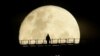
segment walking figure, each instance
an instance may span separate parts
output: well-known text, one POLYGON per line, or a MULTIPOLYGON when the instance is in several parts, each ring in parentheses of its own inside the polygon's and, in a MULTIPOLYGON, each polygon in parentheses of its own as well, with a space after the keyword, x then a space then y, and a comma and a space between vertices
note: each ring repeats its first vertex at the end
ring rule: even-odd
POLYGON ((49 34, 47 34, 46 38, 47 44, 50 44, 51 40, 49 36, 49 34))

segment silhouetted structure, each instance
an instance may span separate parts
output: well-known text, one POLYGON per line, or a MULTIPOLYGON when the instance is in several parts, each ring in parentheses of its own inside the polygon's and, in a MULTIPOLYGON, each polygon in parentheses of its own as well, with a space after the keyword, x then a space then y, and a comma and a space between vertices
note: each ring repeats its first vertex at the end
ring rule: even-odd
POLYGON ((76 38, 72 38, 60 39, 62 38, 56 39, 51 39, 49 35, 50 34, 47 34, 46 39, 38 39, 26 40, 20 40, 20 43, 23 45, 60 45, 65 44, 69 45, 78 44, 74 41, 78 40, 76 38), (39 42, 40 41, 42 42, 39 42))
POLYGON ((49 34, 47 34, 46 38, 47 44, 50 44, 51 40, 49 36, 49 34))

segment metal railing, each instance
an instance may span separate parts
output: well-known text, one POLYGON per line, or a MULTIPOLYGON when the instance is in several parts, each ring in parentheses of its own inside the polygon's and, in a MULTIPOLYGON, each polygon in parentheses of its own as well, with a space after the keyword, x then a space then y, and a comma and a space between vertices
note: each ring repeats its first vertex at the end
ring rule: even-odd
MULTIPOLYGON (((77 42, 75 41, 80 39, 78 38, 79 39, 75 38, 68 38, 66 39, 51 39, 49 42, 49 44, 59 44, 63 43, 70 44, 68 43, 74 44, 77 42)), ((31 40, 20 40, 20 44, 47 44, 47 41, 44 39, 35 39, 31 40)))

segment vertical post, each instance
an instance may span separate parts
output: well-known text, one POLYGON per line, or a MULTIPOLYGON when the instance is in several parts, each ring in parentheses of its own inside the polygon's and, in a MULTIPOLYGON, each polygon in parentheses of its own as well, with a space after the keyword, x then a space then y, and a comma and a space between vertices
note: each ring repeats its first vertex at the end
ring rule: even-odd
POLYGON ((35 43, 36 45, 36 41, 35 39, 35 43))
POLYGON ((45 40, 43 40, 43 44, 45 44, 45 40))
POLYGON ((57 39, 57 43, 59 43, 59 39, 57 39))
POLYGON ((65 39, 65 43, 67 43, 67 39, 65 39))
POLYGON ((73 45, 75 42, 75 38, 73 38, 73 45))
POLYGON ((28 42, 29 45, 29 40, 27 40, 28 42))

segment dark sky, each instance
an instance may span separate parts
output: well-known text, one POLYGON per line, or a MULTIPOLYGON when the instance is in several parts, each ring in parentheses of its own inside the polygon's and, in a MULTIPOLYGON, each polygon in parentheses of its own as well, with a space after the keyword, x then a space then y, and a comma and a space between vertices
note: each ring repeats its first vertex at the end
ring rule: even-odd
POLYGON ((73 14, 73 15, 76 19, 78 23, 80 28, 81 40, 80 45, 90 46, 94 47, 94 48, 98 46, 100 38, 98 37, 100 37, 99 33, 100 29, 99 20, 99 5, 98 1, 88 1, 82 0, 84 1, 80 0, 15 0, 8 2, 5 6, 6 12, 7 10, 6 16, 7 14, 6 18, 7 16, 6 21, 7 22, 6 25, 8 25, 4 28, 7 28, 7 32, 5 33, 7 33, 6 37, 10 36, 8 37, 10 38, 6 38, 12 40, 8 42, 11 44, 9 45, 16 47, 20 44, 18 44, 18 40, 19 28, 21 23, 24 19, 27 14, 31 11, 37 8, 38 7, 45 5, 56 5, 62 7, 66 9, 71 13, 73 14))

